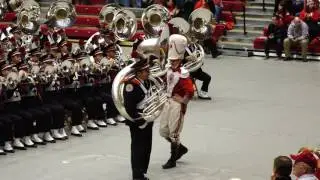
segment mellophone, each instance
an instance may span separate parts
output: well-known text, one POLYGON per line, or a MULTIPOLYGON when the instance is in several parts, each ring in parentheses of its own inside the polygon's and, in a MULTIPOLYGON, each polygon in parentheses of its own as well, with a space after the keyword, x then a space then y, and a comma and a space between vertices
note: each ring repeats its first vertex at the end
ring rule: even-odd
MULTIPOLYGON (((109 58, 103 57, 99 62, 95 62, 90 56, 91 52, 98 48, 103 48, 108 44, 131 39, 135 34, 137 30, 137 23, 135 14, 131 11, 123 8, 115 4, 108 4, 103 7, 99 14, 99 23, 108 25, 91 36, 85 43, 84 48, 74 45, 70 53, 75 54, 83 53, 84 55, 79 58, 73 58, 62 61, 60 58, 54 58, 48 63, 27 61, 28 68, 23 70, 18 70, 14 68, 4 77, 0 78, 0 83, 7 88, 12 89, 16 88, 21 82, 34 84, 41 83, 51 83, 60 78, 73 76, 76 82, 78 77, 96 73, 106 75, 114 69, 119 72, 113 81, 112 90, 112 96, 115 104, 121 115, 123 115, 126 119, 133 120, 127 113, 123 104, 123 79, 133 74, 130 62, 134 62, 134 60, 125 57, 120 46, 116 43, 115 58, 109 58), (106 31, 113 34, 112 39, 106 31)), ((198 69, 203 65, 204 51, 202 47, 198 42, 202 40, 208 31, 206 25, 211 24, 213 20, 213 15, 209 10, 201 8, 194 11, 189 18, 189 22, 180 17, 171 18, 169 11, 163 6, 155 4, 145 9, 142 15, 141 20, 144 31, 143 41, 135 51, 145 58, 154 57, 150 61, 150 65, 151 79, 154 85, 152 94, 148 100, 142 115, 146 119, 152 121, 158 117, 161 111, 162 106, 166 101, 165 85, 160 78, 165 75, 169 63, 166 59, 166 53, 168 38, 173 33, 185 35, 190 42, 190 46, 187 50, 188 54, 184 66, 190 73, 198 69)), ((3 17, 9 6, 13 11, 17 12, 17 25, 24 34, 20 40, 19 47, 25 48, 27 53, 32 47, 32 37, 38 34, 40 27, 40 7, 38 3, 32 0, 25 1, 21 0, 11 0, 7 2, 0 1, 0 17, 3 17)), ((67 1, 59 0, 52 3, 48 11, 46 24, 51 27, 54 27, 57 31, 73 25, 76 19, 76 11, 74 6, 67 1)), ((9 43, 2 43, 2 48, 8 51, 16 47, 18 43, 14 45, 9 43)), ((55 43, 67 39, 62 34, 54 38, 55 43)))

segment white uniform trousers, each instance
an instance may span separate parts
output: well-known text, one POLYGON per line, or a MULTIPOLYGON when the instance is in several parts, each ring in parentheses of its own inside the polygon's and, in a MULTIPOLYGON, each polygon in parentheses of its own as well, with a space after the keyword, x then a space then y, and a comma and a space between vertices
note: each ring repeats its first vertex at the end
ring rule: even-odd
POLYGON ((183 126, 184 119, 184 115, 181 110, 182 106, 180 103, 175 101, 171 98, 169 98, 168 102, 165 104, 164 109, 160 117, 160 135, 165 138, 168 139, 168 137, 171 141, 179 144, 180 142, 180 134, 182 130, 183 126))

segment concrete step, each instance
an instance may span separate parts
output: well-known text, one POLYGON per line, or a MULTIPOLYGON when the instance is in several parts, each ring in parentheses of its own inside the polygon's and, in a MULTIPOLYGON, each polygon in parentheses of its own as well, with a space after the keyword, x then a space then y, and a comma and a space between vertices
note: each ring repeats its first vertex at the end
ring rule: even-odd
MULTIPOLYGON (((270 19, 272 18, 256 18, 246 17, 245 20, 246 20, 246 24, 264 25, 266 25, 270 24, 272 20, 270 19)), ((239 24, 243 24, 243 22, 244 18, 242 17, 236 16, 235 19, 236 19, 236 23, 239 24)))
MULTIPOLYGON (((263 25, 255 24, 246 24, 246 26, 247 30, 251 30, 260 31, 262 32, 265 26, 262 24, 263 25)), ((235 29, 243 29, 243 24, 236 24, 235 27, 235 29)))
MULTIPOLYGON (((257 37, 261 35, 262 33, 262 31, 258 30, 246 30, 247 33, 246 36, 253 37, 257 37)), ((227 35, 229 36, 229 35, 233 36, 238 35, 243 35, 244 33, 243 29, 232 29, 234 30, 227 31, 227 35)))
POLYGON ((249 5, 247 6, 246 7, 246 12, 262 12, 273 13, 274 9, 274 7, 264 7, 266 8, 265 11, 263 11, 262 6, 255 6, 249 5))
MULTIPOLYGON (((248 3, 249 5, 256 6, 260 6, 262 9, 263 4, 262 1, 260 2, 252 2, 248 3)), ((266 1, 265 3, 265 7, 270 7, 274 8, 275 4, 274 2, 268 2, 266 1)))
POLYGON ((224 41, 235 42, 240 42, 249 43, 253 43, 253 41, 255 38, 255 37, 244 35, 229 35, 225 36, 222 36, 220 39, 220 40, 226 42, 224 41))
POLYGON ((221 49, 233 49, 245 51, 252 50, 253 48, 253 44, 251 43, 242 42, 232 41, 219 41, 218 43, 218 47, 221 49))
MULTIPOLYGON (((261 10, 260 12, 246 12, 246 17, 251 18, 267 18, 271 19, 272 17, 272 13, 270 12, 265 12, 261 10)), ((234 12, 234 15, 237 17, 243 17, 243 13, 241 12, 234 12)))

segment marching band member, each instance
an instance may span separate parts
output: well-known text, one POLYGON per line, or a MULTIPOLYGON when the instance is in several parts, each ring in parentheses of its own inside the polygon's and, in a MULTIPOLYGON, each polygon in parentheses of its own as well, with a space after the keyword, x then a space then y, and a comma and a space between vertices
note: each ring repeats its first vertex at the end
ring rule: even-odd
POLYGON ((187 39, 183 36, 178 34, 174 34, 169 37, 169 43, 168 58, 171 64, 166 76, 167 86, 167 91, 169 99, 164 108, 162 116, 160 120, 160 135, 168 140, 171 144, 171 156, 167 162, 167 163, 162 166, 165 170, 176 166, 176 161, 189 150, 181 144, 180 139, 180 132, 181 134, 184 119, 184 115, 186 111, 187 105, 189 101, 192 97, 194 92, 193 85, 192 81, 187 70, 181 67, 182 60, 184 59, 184 55, 186 51, 187 45, 187 39))
MULTIPOLYGON (((79 96, 82 98, 83 104, 86 109, 88 117, 88 121, 87 126, 89 129, 98 130, 100 126, 101 127, 107 127, 107 124, 103 121, 105 116, 104 113, 102 105, 103 103, 102 99, 94 92, 94 86, 95 80, 98 78, 95 76, 100 76, 100 72, 99 69, 93 69, 89 67, 85 67, 89 69, 86 70, 82 68, 84 67, 79 67, 81 68, 79 73, 82 80, 81 87, 79 91, 79 96)), ((75 56, 78 56, 77 59, 81 60, 85 58, 89 58, 86 52, 80 49, 80 52, 75 56)))
POLYGON ((125 118, 121 116, 115 106, 113 101, 111 101, 111 90, 113 81, 120 69, 119 65, 120 64, 116 65, 116 44, 114 44, 112 43, 105 47, 105 50, 104 48, 106 58, 109 60, 111 65, 111 69, 108 71, 108 75, 110 80, 109 82, 105 84, 106 89, 102 94, 103 98, 104 97, 107 95, 109 96, 105 98, 107 102, 110 102, 107 105, 107 123, 113 125, 111 124, 116 124, 115 121, 116 120, 120 122, 126 121, 125 120, 125 118))
POLYGON ((6 69, 8 66, 5 61, 6 60, 0 60, 0 109, 0 145, 4 147, 0 149, 0 155, 4 155, 7 153, 13 153, 14 151, 13 147, 12 147, 11 143, 13 140, 13 133, 14 135, 13 128, 13 121, 16 121, 21 122, 21 118, 17 117, 18 119, 19 120, 13 119, 14 117, 9 118, 14 115, 8 114, 5 110, 4 104, 6 96, 5 91, 6 93, 5 81, 3 76, 2 71, 6 69))
MULTIPOLYGON (((109 115, 109 109, 108 109, 113 102, 113 101, 110 94, 109 96, 104 92, 107 91, 106 84, 108 80, 107 72, 103 72, 106 70, 101 70, 99 73, 99 71, 95 73, 94 81, 95 81, 93 89, 95 95, 96 94, 100 97, 95 97, 99 99, 100 99, 102 103, 101 106, 105 103, 106 103, 108 113, 109 115)), ((106 57, 103 56, 103 53, 100 48, 97 48, 93 50, 92 54, 94 61, 95 64, 99 65, 102 59, 106 57)), ((106 126, 105 122, 98 119, 96 122, 99 126, 104 127, 106 126)), ((113 125, 117 124, 116 123, 113 119, 108 118, 107 120, 108 124, 113 125)), ((103 115, 104 113, 104 111, 102 108, 102 112, 101 111, 100 106, 99 104, 99 108, 96 110, 99 110, 99 114, 101 113, 103 112, 103 115)), ((103 120, 105 116, 106 115, 104 115, 103 116, 103 120)), ((111 111, 113 109, 110 109, 110 113, 111 111)), ((101 118, 101 116, 98 117, 101 118)))
MULTIPOLYGON (((32 134, 32 129, 33 125, 35 122, 33 116, 32 118, 32 114, 25 110, 21 107, 21 93, 20 95, 18 84, 15 88, 11 89, 7 89, 6 93, 7 97, 6 101, 5 102, 5 109, 8 113, 13 114, 19 116, 19 118, 21 118, 19 122, 18 121, 14 122, 15 132, 15 138, 13 142, 13 145, 15 149, 26 150, 26 149, 25 145, 29 147, 34 147, 34 143, 32 142, 30 137, 32 134)), ((6 77, 10 71, 13 71, 18 72, 18 70, 22 64, 21 55, 19 49, 13 49, 13 50, 9 52, 7 60, 8 59, 9 60, 11 67, 8 67, 8 66, 4 69, 2 69, 2 72, 6 77)))
MULTIPOLYGON (((63 97, 61 100, 64 107, 70 111, 71 111, 72 127, 72 135, 81 137, 82 136, 77 127, 82 124, 83 116, 82 108, 82 104, 80 99, 78 96, 78 92, 80 87, 80 83, 78 78, 78 74, 71 69, 62 69, 62 72, 60 72, 60 83, 61 81, 63 85, 62 94, 63 92, 63 97)), ((67 61, 71 62, 73 66, 75 61, 71 56, 67 55, 63 57, 62 58, 62 62, 67 61)), ((74 68, 75 67, 70 67, 70 68, 74 68)))
POLYGON ((130 116, 137 120, 132 121, 126 120, 126 125, 128 125, 130 129, 131 139, 131 163, 133 180, 149 180, 145 175, 148 169, 150 158, 152 143, 152 134, 153 122, 147 123, 139 114, 143 108, 140 104, 148 97, 148 92, 151 86, 151 82, 148 80, 150 72, 149 71, 149 64, 147 60, 141 58, 132 67, 134 71, 134 76, 130 78, 125 81, 124 96, 124 103, 126 110, 130 116))
MULTIPOLYGON (((55 72, 52 72, 52 74, 43 74, 45 75, 44 79, 40 84, 44 106, 50 108, 50 109, 52 113, 52 117, 53 121, 50 128, 45 129, 43 133, 43 137, 44 141, 51 143, 56 143, 55 139, 63 139, 63 135, 59 133, 59 129, 63 129, 64 128, 64 124, 65 114, 64 107, 60 104, 61 96, 61 89, 60 82, 55 72), (50 130, 54 133, 51 135, 50 130), (54 138, 51 136, 56 137, 54 138)), ((55 68, 55 60, 53 56, 49 54, 45 54, 40 58, 41 64, 41 73, 44 73, 45 69, 46 68, 50 66, 50 67, 55 68)))

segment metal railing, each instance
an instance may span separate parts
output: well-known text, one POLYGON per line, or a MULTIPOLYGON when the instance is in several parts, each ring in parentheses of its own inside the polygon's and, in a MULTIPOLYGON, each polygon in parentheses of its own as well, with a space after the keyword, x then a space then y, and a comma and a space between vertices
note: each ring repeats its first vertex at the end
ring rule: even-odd
POLYGON ((265 0, 263 0, 262 5, 263 12, 264 11, 266 11, 265 2, 265 0))
POLYGON ((247 34, 246 27, 246 5, 247 4, 243 3, 243 34, 246 35, 247 34))

